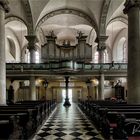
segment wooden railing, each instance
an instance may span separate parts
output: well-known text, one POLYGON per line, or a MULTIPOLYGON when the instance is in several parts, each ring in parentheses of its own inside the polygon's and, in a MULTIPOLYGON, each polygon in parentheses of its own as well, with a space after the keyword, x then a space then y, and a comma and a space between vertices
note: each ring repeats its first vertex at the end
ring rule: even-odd
POLYGON ((114 64, 110 63, 87 63, 71 61, 62 61, 58 62, 54 61, 56 62, 42 63, 7 63, 6 66, 6 70, 22 70, 20 71, 25 70, 59 70, 57 71, 62 70, 75 70, 92 71, 97 70, 102 71, 106 71, 121 70, 125 70, 126 72, 127 68, 127 63, 112 63, 114 64))

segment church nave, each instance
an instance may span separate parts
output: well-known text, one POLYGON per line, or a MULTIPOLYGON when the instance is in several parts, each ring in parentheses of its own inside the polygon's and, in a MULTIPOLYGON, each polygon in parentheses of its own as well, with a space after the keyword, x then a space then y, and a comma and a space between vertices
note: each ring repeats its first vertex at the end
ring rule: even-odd
POLYGON ((34 137, 33 140, 102 140, 104 139, 101 135, 91 123, 85 116, 77 106, 75 103, 71 103, 73 104, 69 107, 65 107, 61 104, 58 104, 58 105, 55 110, 49 118, 44 124, 34 137))

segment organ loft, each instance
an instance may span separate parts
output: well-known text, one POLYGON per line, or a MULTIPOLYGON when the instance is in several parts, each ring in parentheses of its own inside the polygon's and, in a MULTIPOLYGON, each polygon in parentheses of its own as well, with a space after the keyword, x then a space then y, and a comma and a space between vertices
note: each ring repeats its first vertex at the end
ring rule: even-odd
POLYGON ((87 44, 86 41, 87 36, 82 35, 82 32, 79 32, 78 37, 77 35, 76 40, 77 44, 73 45, 72 46, 69 40, 63 40, 62 44, 58 45, 57 43, 56 45, 56 39, 57 39, 53 32, 53 31, 49 34, 51 35, 46 36, 46 39, 47 43, 43 44, 41 50, 41 58, 42 62, 53 61, 69 60, 85 62, 90 62, 92 59, 92 49, 91 45, 87 44))

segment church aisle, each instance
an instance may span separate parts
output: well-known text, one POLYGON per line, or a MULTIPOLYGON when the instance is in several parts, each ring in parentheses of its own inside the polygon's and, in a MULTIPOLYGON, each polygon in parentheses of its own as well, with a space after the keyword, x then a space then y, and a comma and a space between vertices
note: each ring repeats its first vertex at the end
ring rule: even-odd
POLYGON ((56 110, 49 118, 44 124, 38 132, 33 139, 34 140, 104 140, 103 138, 91 123, 85 118, 84 114, 80 111, 76 105, 76 104, 73 103, 70 107, 65 107, 61 104, 59 104, 56 110))

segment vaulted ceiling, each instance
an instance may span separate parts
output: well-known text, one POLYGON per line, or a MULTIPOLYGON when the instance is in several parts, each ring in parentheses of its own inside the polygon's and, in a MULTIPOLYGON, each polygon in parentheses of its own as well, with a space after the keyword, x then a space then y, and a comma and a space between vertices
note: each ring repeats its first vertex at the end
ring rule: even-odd
MULTIPOLYGON (((124 4, 124 0, 9 0, 10 12, 6 14, 6 25, 7 31, 10 30, 13 32, 19 42, 20 46, 23 47, 28 42, 24 39, 24 35, 31 34, 37 34, 39 47, 45 42, 45 37, 52 29, 58 38, 57 42, 60 43, 66 39, 70 39, 71 43, 75 43, 75 38, 78 31, 82 31, 87 36, 90 41, 92 37, 93 42, 88 42, 93 44, 96 37, 100 35, 110 35, 113 33, 118 34, 123 28, 127 28, 127 16, 123 14, 124 4)), ((112 43, 115 38, 111 37, 107 40, 111 40, 112 43)), ((112 44, 111 42, 107 44, 112 44)))

